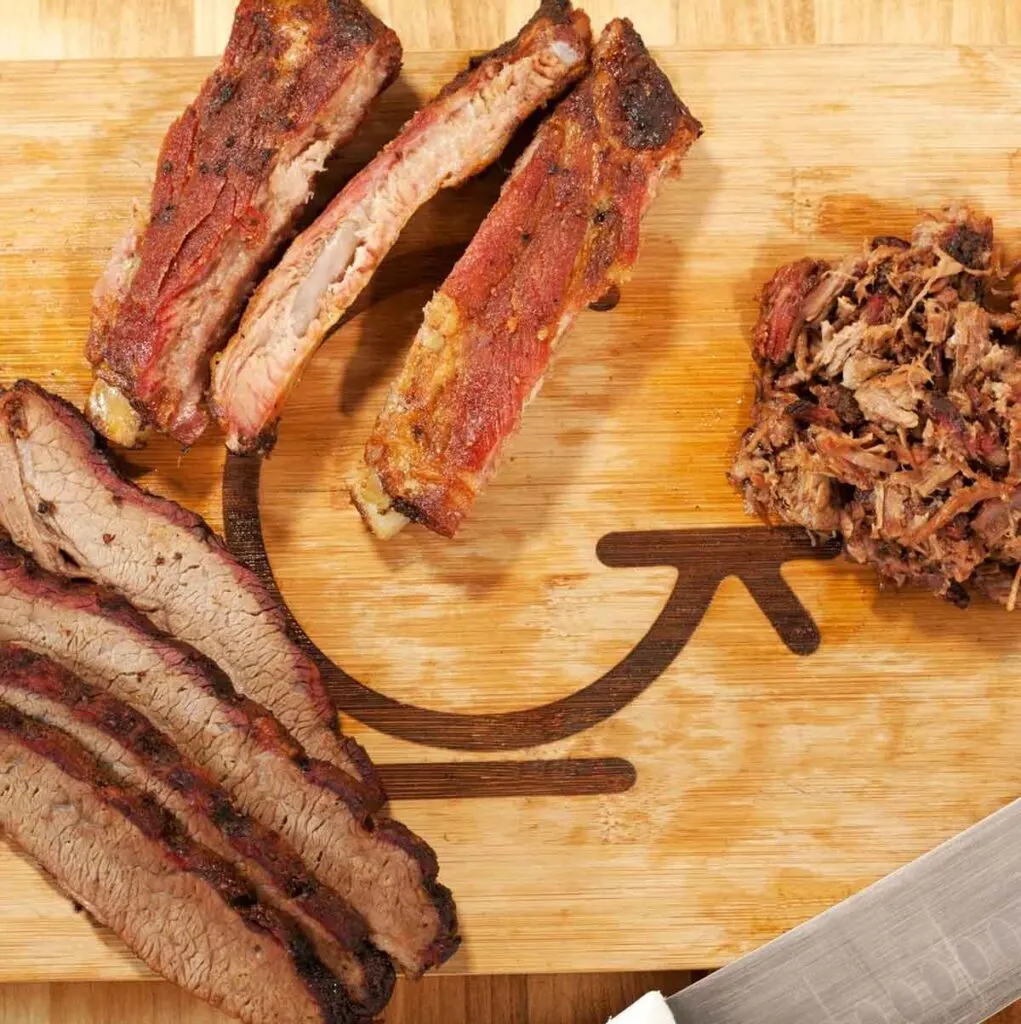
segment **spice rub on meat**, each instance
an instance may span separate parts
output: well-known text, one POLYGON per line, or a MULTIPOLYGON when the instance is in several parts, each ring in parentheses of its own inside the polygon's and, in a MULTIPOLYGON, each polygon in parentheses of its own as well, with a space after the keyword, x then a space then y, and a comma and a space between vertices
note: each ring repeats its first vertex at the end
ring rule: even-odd
POLYGON ((196 442, 209 420, 204 401, 211 356, 227 341, 250 290, 306 205, 314 178, 332 152, 352 137, 378 93, 398 74, 402 51, 397 37, 357 0, 241 0, 225 54, 191 105, 170 128, 162 144, 149 204, 116 250, 95 289, 87 355, 97 374, 87 410, 92 424, 111 441, 128 447, 139 444, 150 427, 169 434, 185 446, 196 442))
POLYGON ((261 902, 294 920, 318 957, 344 987, 352 1006, 367 1020, 375 1019, 392 994, 396 974, 389 958, 369 943, 366 923, 351 907, 313 877, 293 849, 276 834, 236 808, 228 796, 201 767, 190 761, 138 711, 108 693, 90 686, 40 653, 14 645, 0 643, 0 703, 75 740, 124 787, 146 794, 177 820, 191 839, 227 863, 251 886, 261 902))
POLYGON ((285 401, 318 347, 363 290, 413 214, 442 189, 456 187, 489 165, 501 153, 516 128, 539 107, 559 94, 586 72, 591 48, 590 20, 566 0, 544 0, 534 16, 515 38, 471 63, 413 116, 396 137, 350 182, 309 229, 299 236, 253 296, 233 340, 214 362, 209 402, 227 435, 227 446, 236 453, 268 452, 275 442, 276 424, 285 401))
POLYGON ((865 253, 836 264, 806 259, 779 269, 764 289, 753 345, 759 376, 752 425, 744 436, 730 478, 743 490, 750 511, 822 534, 839 534, 850 558, 874 566, 884 581, 923 586, 963 607, 976 590, 1014 609, 1021 579, 1021 289, 994 255, 992 221, 956 206, 919 224, 910 241, 878 236, 865 253))
POLYGON ((220 668, 181 641, 159 631, 125 600, 96 585, 64 579, 40 568, 26 555, 0 539, 0 640, 44 654, 88 685, 133 708, 226 792, 236 808, 287 842, 314 877, 365 920, 373 946, 389 954, 413 977, 449 958, 459 945, 456 913, 450 892, 437 881, 438 866, 434 850, 392 818, 372 818, 361 801, 361 788, 337 767, 309 756, 262 707, 237 694, 220 668))
POLYGON ((423 322, 365 446, 363 461, 349 482, 353 500, 370 529, 381 538, 391 537, 412 520, 444 536, 454 536, 499 462, 505 443, 518 427, 527 403, 539 391, 559 342, 586 306, 606 296, 627 279, 638 256, 641 221, 665 179, 678 173, 684 157, 703 129, 679 98, 629 21, 618 18, 608 24, 594 50, 591 72, 541 125, 531 145, 517 162, 499 198, 456 266, 425 308, 423 322))
POLYGON ((179 822, 142 792, 123 786, 74 739, 0 701, 0 832, 33 857, 74 902, 117 933, 134 953, 154 970, 247 1024, 287 1021, 297 1024, 354 1024, 371 1019, 348 998, 347 990, 322 962, 293 920, 263 903, 232 867, 189 837, 179 822))
POLYGON ((93 432, 75 407, 29 381, 20 381, 8 390, 0 389, 0 527, 42 566, 62 576, 90 579, 122 594, 158 626, 211 658, 230 678, 234 688, 271 712, 312 757, 332 761, 360 783, 366 806, 373 811, 385 801, 382 785, 364 750, 352 738, 339 733, 337 715, 316 665, 289 635, 285 615, 255 575, 235 560, 201 517, 175 503, 142 490, 120 476, 93 432))

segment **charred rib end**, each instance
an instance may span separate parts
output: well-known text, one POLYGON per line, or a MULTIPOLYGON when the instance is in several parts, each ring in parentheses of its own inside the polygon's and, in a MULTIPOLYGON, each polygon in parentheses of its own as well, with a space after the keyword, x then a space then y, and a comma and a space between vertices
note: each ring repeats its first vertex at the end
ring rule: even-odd
POLYGON ((409 518, 402 514, 395 506, 393 498, 387 494, 377 473, 363 462, 351 475, 348 480, 349 491, 353 502, 371 532, 378 538, 384 540, 392 539, 410 522, 409 518))
POLYGON ((231 454, 242 456, 266 456, 271 453, 277 443, 277 423, 273 422, 254 436, 241 434, 235 429, 229 428, 225 440, 226 447, 231 454))
POLYGON ((146 435, 142 418, 121 390, 98 377, 94 382, 88 401, 86 410, 87 416, 94 428, 111 442, 122 447, 137 448, 145 445, 146 435))

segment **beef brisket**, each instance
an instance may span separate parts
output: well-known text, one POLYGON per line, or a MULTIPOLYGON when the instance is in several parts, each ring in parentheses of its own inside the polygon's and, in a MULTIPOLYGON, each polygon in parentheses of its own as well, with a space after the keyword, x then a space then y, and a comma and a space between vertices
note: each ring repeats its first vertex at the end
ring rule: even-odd
POLYGON ((359 792, 348 776, 329 763, 310 759, 261 707, 235 694, 228 679, 214 664, 183 643, 161 634, 127 603, 90 584, 65 581, 34 566, 28 558, 8 547, 0 547, 0 639, 46 654, 90 685, 118 698, 142 714, 190 760, 202 767, 229 795, 239 809, 286 840, 313 874, 365 918, 373 943, 393 957, 413 976, 446 958, 457 946, 455 913, 449 892, 435 881, 438 868, 432 849, 392 819, 374 821, 360 802, 359 792))
POLYGON ((226 793, 199 768, 187 760, 146 718, 121 701, 82 682, 49 659, 23 648, 8 645, 0 647, 0 701, 66 734, 82 745, 122 785, 145 793, 177 818, 192 839, 226 861, 253 886, 261 901, 294 919, 313 945, 319 958, 344 983, 354 1004, 369 1018, 383 1009, 392 993, 395 972, 388 958, 369 944, 366 923, 329 889, 317 882, 297 855, 278 836, 235 808, 226 793))
POLYGON ((972 587, 1014 608, 1021 580, 1021 420, 1016 407, 1021 391, 1021 288, 1013 272, 1002 273, 994 255, 992 222, 961 207, 920 223, 910 242, 884 236, 838 266, 808 259, 779 269, 764 289, 760 319, 752 341, 759 374, 752 426, 744 436, 731 476, 752 511, 820 533, 839 533, 850 558, 874 566, 884 581, 922 585, 958 604, 966 604, 972 587))
POLYGON ((328 971, 292 920, 262 904, 230 865, 191 840, 177 821, 145 795, 120 785, 74 740, 0 702, 0 830, 38 862, 73 900, 120 935, 130 948, 155 971, 249 1024, 273 1024, 284 1021, 306 1024, 335 1024, 370 1020, 348 998, 345 987, 328 971))
POLYGON ((373 99, 398 72, 402 53, 397 37, 356 0, 241 0, 226 52, 193 103, 169 129, 160 151, 149 205, 117 250, 96 288, 88 356, 98 375, 88 408, 91 421, 116 443, 135 446, 148 426, 169 433, 186 446, 196 441, 209 419, 202 403, 209 377, 209 357, 227 340, 251 286, 285 237, 308 198, 312 181, 333 149, 353 135, 373 99))
POLYGON ((583 309, 624 281, 637 258, 640 222, 664 176, 675 171, 701 130, 627 20, 615 20, 606 28, 595 49, 592 72, 541 126, 532 144, 518 162, 499 199, 455 268, 425 309, 424 321, 365 447, 364 463, 352 482, 352 497, 369 526, 380 536, 390 536, 411 519, 449 537, 455 533, 496 465, 507 437, 517 428, 526 403, 539 389, 557 343, 583 309))
POLYGON ((420 110, 374 160, 346 186, 316 222, 293 243, 279 265, 268 275, 249 304, 237 334, 213 364, 211 406, 226 433, 228 447, 235 452, 267 451, 275 441, 275 426, 284 402, 322 340, 360 294, 414 212, 443 188, 455 187, 490 164, 501 153, 512 133, 528 115, 584 73, 591 45, 588 17, 572 10, 568 0, 547 0, 515 39, 477 60, 420 110))
POLYGON ((45 568, 65 575, 88 578, 118 590, 162 628, 212 658, 229 675, 236 689, 269 709, 312 756, 335 763, 363 783, 365 804, 373 809, 383 802, 382 788, 365 753, 351 738, 338 735, 336 714, 315 665, 289 637, 283 615, 257 578, 233 559, 202 519, 176 504, 143 491, 120 477, 98 446, 93 432, 75 408, 28 381, 0 394, 0 525, 45 568))

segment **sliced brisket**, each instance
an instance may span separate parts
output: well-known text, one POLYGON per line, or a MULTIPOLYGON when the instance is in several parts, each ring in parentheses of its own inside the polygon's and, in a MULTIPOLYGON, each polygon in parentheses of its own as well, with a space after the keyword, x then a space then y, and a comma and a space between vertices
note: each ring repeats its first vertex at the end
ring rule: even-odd
POLYGON ((88 408, 91 421, 114 442, 135 446, 150 425, 189 445, 200 436, 208 418, 202 403, 209 376, 209 358, 228 338, 251 286, 285 237, 308 198, 312 181, 333 149, 353 135, 373 99, 398 72, 402 53, 398 38, 356 0, 241 0, 226 52, 194 102, 169 129, 160 152, 149 206, 117 249, 96 288, 88 356, 98 375, 88 408))
POLYGON ((311 756, 334 762, 363 783, 365 804, 373 809, 383 802, 382 788, 365 753, 351 738, 338 735, 337 716, 316 667, 289 637, 283 615, 257 578, 233 559, 202 519, 176 504, 146 492, 121 478, 98 447, 93 431, 73 406, 24 380, 0 395, 0 525, 45 568, 57 573, 88 578, 118 590, 162 628, 209 656, 229 675, 236 689, 269 709, 311 756))
POLYGON ((362 805, 357 787, 346 774, 327 762, 311 760, 261 707, 235 694, 228 679, 214 664, 183 643, 160 633, 126 602, 90 584, 71 582, 34 567, 27 557, 8 546, 0 547, 0 639, 46 654, 91 685, 130 705, 222 786, 239 809, 286 840, 313 874, 364 917, 374 944, 392 956, 412 976, 445 959, 457 946, 455 913, 449 892, 436 882, 438 867, 432 849, 392 819, 374 821, 362 805))
POLYGON ((147 796, 119 785, 82 747, 67 736, 0 702, 0 830, 37 861, 72 899, 121 936, 130 948, 155 971, 249 1024, 334 1024, 370 1020, 348 997, 344 986, 323 964, 293 921, 263 905, 230 865, 191 840, 177 821, 147 796))
POLYGON ((27 716, 66 733, 85 748, 121 785, 145 793, 173 815, 193 840, 227 862, 252 885, 262 902, 294 919, 311 942, 321 960, 345 984, 353 1003, 369 1018, 384 1008, 391 994, 395 976, 391 961, 369 943, 366 924, 339 897, 313 877, 296 853, 274 833, 235 808, 226 793, 202 770, 185 758, 146 718, 123 702, 82 682, 49 659, 26 649, 7 645, 0 647, 0 700, 27 716))
POLYGON ((237 334, 213 364, 211 406, 226 433, 228 447, 235 452, 267 451, 274 444, 276 423, 286 399, 321 342, 361 292, 415 211, 443 188, 455 187, 490 164, 501 153, 513 132, 527 116, 585 73, 591 42, 588 16, 572 10, 569 0, 544 0, 538 12, 513 40, 477 60, 422 109, 291 246, 279 265, 270 273, 250 301, 237 334))
POLYGON ((371 529, 387 537, 413 519, 446 536, 454 535, 496 465, 505 442, 518 426, 524 407, 541 385, 555 347, 580 312, 624 281, 637 258, 640 221, 664 177, 675 170, 701 130, 626 19, 609 24, 595 48, 592 72, 541 126, 533 143, 518 162, 499 199, 455 268, 425 309, 424 321, 365 447, 364 465, 351 485, 353 498, 371 529))

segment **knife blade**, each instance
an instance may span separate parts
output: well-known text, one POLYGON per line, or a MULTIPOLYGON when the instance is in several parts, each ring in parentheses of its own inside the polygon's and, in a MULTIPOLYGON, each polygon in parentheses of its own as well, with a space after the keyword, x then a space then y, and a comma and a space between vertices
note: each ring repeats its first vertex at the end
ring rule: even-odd
MULTIPOLYGON (((1017 800, 859 893, 671 997, 665 1004, 678 1024, 978 1024, 1021 997, 1021 800, 1017 800)), ((615 1020, 621 1024, 658 1024, 664 1011, 663 999, 650 995, 615 1020)))

